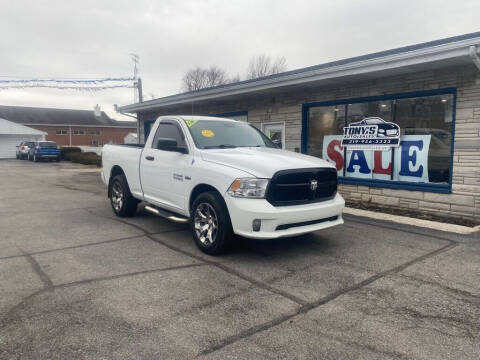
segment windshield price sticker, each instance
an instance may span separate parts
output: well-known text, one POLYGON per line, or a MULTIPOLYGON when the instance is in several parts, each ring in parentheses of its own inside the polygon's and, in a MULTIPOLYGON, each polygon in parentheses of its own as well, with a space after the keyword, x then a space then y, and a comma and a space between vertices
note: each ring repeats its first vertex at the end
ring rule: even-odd
POLYGON ((360 150, 387 150, 392 147, 398 147, 400 143, 400 128, 396 123, 389 122, 377 117, 367 117, 360 121, 349 124, 348 126, 343 128, 342 146, 344 146, 351 150, 357 149, 360 150))
POLYGON ((212 130, 205 129, 201 131, 202 135, 205 137, 209 138, 214 137, 215 134, 214 133, 212 130))
POLYGON ((188 127, 189 127, 193 126, 196 122, 197 123, 198 120, 185 120, 186 123, 188 127))

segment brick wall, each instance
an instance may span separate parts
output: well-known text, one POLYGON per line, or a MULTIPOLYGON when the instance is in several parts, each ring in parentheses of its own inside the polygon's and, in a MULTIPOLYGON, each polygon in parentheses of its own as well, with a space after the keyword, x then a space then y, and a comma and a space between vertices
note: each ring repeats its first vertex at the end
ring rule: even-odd
MULTIPOLYGON (((99 145, 102 145, 110 142, 117 143, 123 143, 126 135, 132 132, 136 132, 136 128, 105 127, 71 126, 72 133, 71 140, 71 146, 76 146, 80 145, 87 146, 92 146, 92 141, 97 141, 99 145), (73 135, 73 130, 83 130, 85 135, 73 135), (96 130, 100 131, 100 135, 93 135, 89 134, 89 130, 96 130)), ((27 125, 30 127, 46 132, 46 140, 54 141, 61 146, 69 146, 70 144, 69 126, 57 126, 35 125, 27 125), (57 135, 56 130, 66 130, 67 134, 63 135, 57 135)))
MULTIPOLYGON (((457 87, 456 121, 453 164, 453 181, 451 194, 443 194, 352 185, 341 185, 339 190, 347 200, 365 202, 379 206, 386 206, 439 215, 469 219, 480 218, 480 72, 473 66, 465 66, 428 71, 358 82, 340 82, 334 86, 299 88, 286 92, 276 91, 267 95, 251 97, 238 97, 233 100, 224 100, 202 105, 195 105, 194 114, 212 114, 248 110, 248 121, 260 128, 262 122, 286 122, 286 149, 294 151, 301 148, 301 134, 302 104, 312 102, 351 98, 452 87, 457 87)), ((140 132, 143 137, 143 120, 156 120, 159 115, 192 113, 191 104, 183 107, 167 109, 153 113, 139 114, 140 132)))

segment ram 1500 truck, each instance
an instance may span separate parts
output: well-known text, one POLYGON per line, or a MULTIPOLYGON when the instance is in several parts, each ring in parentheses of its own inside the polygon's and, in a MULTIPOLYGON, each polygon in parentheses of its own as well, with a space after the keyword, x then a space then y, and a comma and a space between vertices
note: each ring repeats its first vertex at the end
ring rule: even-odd
POLYGON ((342 212, 345 202, 337 190, 337 172, 334 166, 328 162, 318 158, 280 149, 258 129, 247 123, 224 118, 193 116, 163 116, 158 118, 152 128, 145 145, 105 145, 102 151, 102 180, 108 187, 108 194, 114 214, 121 217, 133 216, 136 212, 138 202, 144 202, 147 211, 178 222, 189 222, 194 241, 201 250, 210 254, 220 253, 228 247, 235 234, 249 238, 267 239, 298 235, 342 224, 342 212))

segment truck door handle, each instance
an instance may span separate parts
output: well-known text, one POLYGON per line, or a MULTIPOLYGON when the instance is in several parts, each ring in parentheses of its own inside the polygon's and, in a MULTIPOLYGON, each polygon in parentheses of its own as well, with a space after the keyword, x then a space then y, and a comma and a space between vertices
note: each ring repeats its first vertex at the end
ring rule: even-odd
POLYGON ((152 156, 146 156, 145 159, 151 161, 155 160, 154 159, 154 157, 152 156))

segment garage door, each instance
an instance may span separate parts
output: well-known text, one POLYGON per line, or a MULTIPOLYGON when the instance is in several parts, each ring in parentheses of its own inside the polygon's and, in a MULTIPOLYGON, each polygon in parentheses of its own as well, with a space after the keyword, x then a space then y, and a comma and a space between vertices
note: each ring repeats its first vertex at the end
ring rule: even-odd
POLYGON ((16 158, 16 146, 22 141, 30 140, 34 141, 39 138, 34 136, 10 135, 0 135, 0 158, 16 158))

